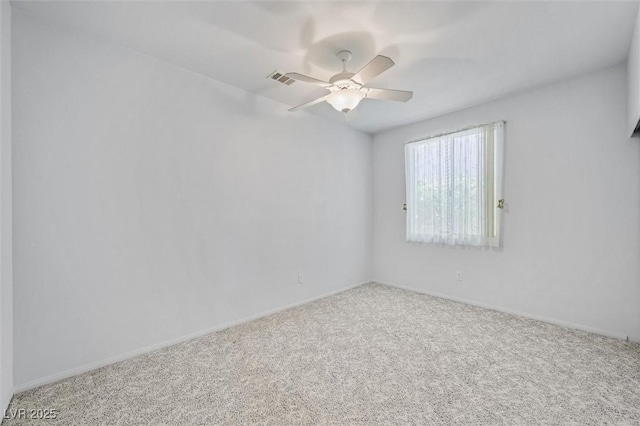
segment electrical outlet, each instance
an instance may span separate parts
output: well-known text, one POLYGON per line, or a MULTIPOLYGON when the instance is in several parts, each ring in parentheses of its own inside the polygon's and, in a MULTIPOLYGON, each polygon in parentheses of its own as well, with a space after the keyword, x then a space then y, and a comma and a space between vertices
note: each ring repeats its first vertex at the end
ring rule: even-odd
POLYGON ((463 273, 461 271, 457 271, 456 274, 456 280, 458 281, 462 281, 463 279, 463 273))
POLYGON ((298 284, 303 284, 304 280, 303 274, 301 273, 299 274, 298 275, 298 284))

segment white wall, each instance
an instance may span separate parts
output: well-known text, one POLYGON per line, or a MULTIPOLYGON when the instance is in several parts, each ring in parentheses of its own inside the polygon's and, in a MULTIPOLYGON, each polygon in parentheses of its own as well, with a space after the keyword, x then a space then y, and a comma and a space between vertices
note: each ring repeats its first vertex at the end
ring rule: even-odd
POLYGON ((11 127, 11 7, 8 1, 0 0, 0 7, 0 405, 0 410, 5 410, 13 394, 13 308, 12 279, 12 212, 11 127))
POLYGON ((112 44, 71 32, 14 12, 14 84, 14 168, 15 386, 22 389, 133 351, 370 280, 371 267, 372 137, 306 113, 291 115, 287 107, 112 44), (305 284, 297 285, 297 272, 304 272, 305 284))
POLYGON ((629 138, 626 129, 626 71, 623 64, 616 67, 376 135, 374 141, 374 275, 376 281, 409 287, 471 302, 638 339, 640 335, 640 149, 637 140, 629 138), (403 143, 437 133, 496 120, 507 120, 505 135, 505 197, 508 209, 504 216, 504 245, 501 251, 479 250, 408 244, 405 240, 405 214, 401 207, 405 200, 403 143), (455 271, 463 271, 463 282, 455 282, 455 271))
POLYGON ((636 20, 635 28, 631 43, 627 64, 628 88, 628 134, 632 134, 640 119, 640 10, 636 20))

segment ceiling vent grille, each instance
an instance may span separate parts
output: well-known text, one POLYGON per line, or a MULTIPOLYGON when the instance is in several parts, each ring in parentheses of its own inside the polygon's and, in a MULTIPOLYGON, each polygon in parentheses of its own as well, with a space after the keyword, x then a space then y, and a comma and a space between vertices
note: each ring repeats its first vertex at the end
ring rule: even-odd
POLYGON ((281 72, 277 70, 276 70, 266 77, 270 78, 278 82, 286 85, 290 85, 294 83, 296 81, 287 77, 281 72))

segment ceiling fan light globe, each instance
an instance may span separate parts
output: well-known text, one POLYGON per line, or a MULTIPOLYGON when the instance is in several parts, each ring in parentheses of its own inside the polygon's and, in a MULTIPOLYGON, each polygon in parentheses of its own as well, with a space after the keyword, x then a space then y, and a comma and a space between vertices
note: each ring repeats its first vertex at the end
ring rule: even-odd
POLYGON ((342 90, 338 90, 333 92, 327 96, 326 101, 335 109, 340 112, 347 112, 355 108, 364 97, 365 94, 361 91, 357 89, 344 89, 342 90))

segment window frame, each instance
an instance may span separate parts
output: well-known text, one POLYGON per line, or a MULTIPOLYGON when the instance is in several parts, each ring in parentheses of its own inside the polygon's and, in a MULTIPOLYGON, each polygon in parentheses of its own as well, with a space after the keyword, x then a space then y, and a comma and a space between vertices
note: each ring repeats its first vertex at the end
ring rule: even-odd
MULTIPOLYGON (((502 247, 501 210, 499 203, 503 198, 504 154, 504 137, 506 121, 495 121, 488 123, 465 127, 466 128, 440 133, 405 143, 406 240, 411 243, 416 243, 490 247, 502 247), (479 151, 483 151, 482 156, 478 155, 476 169, 482 168, 482 188, 476 189, 479 198, 483 198, 482 210, 475 212, 482 217, 475 221, 479 230, 477 234, 456 234, 454 229, 460 230, 460 221, 451 202, 459 199, 453 194, 456 171, 460 172, 453 157, 453 153, 456 141, 474 134, 483 137, 477 142, 479 151), (431 206, 429 210, 441 213, 438 227, 434 221, 430 224, 431 229, 439 228, 437 233, 417 232, 417 229, 429 227, 424 217, 418 217, 418 207, 413 204, 416 199, 420 178, 415 169, 428 163, 424 159, 420 166, 416 166, 415 160, 419 155, 417 149, 433 143, 441 144, 437 149, 447 145, 452 154, 446 153, 444 162, 442 157, 429 165, 435 164, 447 171, 446 178, 439 177, 431 186, 442 186, 444 178, 446 182, 446 209, 431 206), (448 215, 445 226, 442 226, 442 218, 448 215)), ((470 213, 471 206, 467 202, 459 216, 470 213)), ((471 173, 473 166, 469 164, 468 169, 463 170, 465 176, 471 173)), ((422 155, 427 155, 427 149, 423 148, 422 155)))

